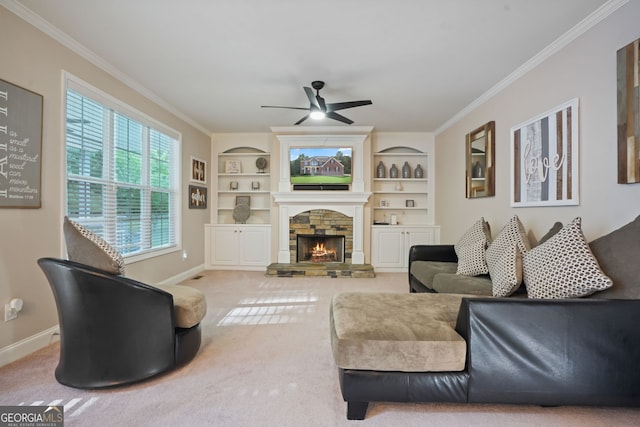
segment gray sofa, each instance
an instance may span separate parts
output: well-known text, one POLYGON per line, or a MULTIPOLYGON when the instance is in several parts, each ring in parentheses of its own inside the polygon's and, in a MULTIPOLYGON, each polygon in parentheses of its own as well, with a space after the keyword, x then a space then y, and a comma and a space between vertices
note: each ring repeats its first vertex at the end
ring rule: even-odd
MULTIPOLYGON (((584 298, 552 299, 532 299, 521 293, 502 298, 488 296, 485 285, 475 281, 466 288, 452 286, 447 292, 435 281, 424 283, 409 271, 411 294, 359 293, 343 293, 335 295, 330 308, 331 345, 338 372, 342 395, 347 404, 347 419, 364 419, 370 402, 429 402, 533 404, 549 406, 559 405, 640 406, 640 371, 637 367, 640 356, 640 265, 636 260, 640 250, 640 217, 625 226, 589 244, 602 270, 613 280, 613 287, 584 298)), ((450 245, 412 247, 413 262, 420 260, 434 263, 433 278, 439 274, 451 274, 452 267, 444 264, 455 262, 455 252, 450 245)))

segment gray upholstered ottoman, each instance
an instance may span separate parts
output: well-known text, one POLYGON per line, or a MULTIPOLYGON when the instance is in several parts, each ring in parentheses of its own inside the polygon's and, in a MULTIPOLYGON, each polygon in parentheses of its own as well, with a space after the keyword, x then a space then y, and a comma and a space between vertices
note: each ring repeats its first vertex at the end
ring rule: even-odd
POLYGON ((330 309, 331 344, 336 365, 340 368, 347 369, 382 371, 427 372, 461 371, 465 369, 466 344, 463 338, 455 332, 454 327, 463 295, 439 294, 348 293, 341 293, 334 296, 330 309))

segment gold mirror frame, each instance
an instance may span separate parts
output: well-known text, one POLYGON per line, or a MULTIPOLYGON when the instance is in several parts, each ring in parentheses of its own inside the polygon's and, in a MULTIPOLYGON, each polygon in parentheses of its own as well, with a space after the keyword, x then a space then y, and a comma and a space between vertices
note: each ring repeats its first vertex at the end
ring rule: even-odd
POLYGON ((466 198, 473 198, 490 197, 495 195, 495 171, 494 167, 495 157, 495 149, 494 145, 495 141, 495 121, 491 121, 474 130, 466 135, 466 198))

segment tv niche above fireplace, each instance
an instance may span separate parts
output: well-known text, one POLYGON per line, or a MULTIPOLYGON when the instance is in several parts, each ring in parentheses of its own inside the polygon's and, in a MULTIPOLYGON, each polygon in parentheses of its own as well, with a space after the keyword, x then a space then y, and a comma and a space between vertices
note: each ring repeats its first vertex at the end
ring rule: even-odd
POLYGON ((289 151, 290 167, 290 179, 293 190, 349 190, 349 186, 352 182, 352 151, 351 147, 306 146, 307 147, 291 147, 289 151))
POLYGON ((341 235, 313 235, 297 234, 297 262, 303 262, 322 263, 335 262, 340 263, 344 262, 345 250, 345 236, 341 235))

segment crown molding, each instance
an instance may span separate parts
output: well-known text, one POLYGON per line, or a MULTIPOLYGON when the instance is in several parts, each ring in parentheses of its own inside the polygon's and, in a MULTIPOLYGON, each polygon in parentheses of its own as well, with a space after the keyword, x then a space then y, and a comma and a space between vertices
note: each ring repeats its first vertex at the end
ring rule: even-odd
POLYGON ((583 34, 626 4, 630 0, 610 0, 588 16, 533 57, 466 107, 451 118, 433 132, 437 136, 456 123, 493 97, 555 54, 575 40, 583 34))
POLYGON ((162 98, 129 76, 112 65, 80 43, 63 32, 19 2, 15 0, 0 0, 0 5, 4 7, 22 19, 71 50, 83 58, 112 76, 124 84, 195 128, 207 135, 211 135, 213 133, 174 107, 162 98))

